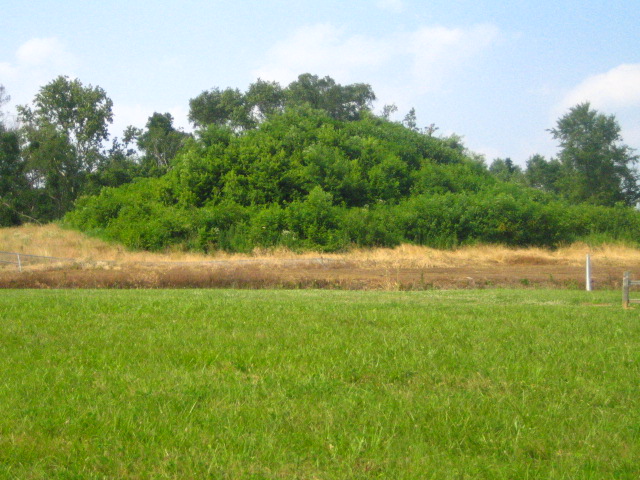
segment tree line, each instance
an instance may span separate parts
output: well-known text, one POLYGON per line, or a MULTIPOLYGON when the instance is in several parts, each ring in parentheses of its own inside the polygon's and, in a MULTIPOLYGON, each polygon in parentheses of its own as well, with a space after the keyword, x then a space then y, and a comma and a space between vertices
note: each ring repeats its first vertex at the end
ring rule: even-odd
MULTIPOLYGON (((495 159, 488 167, 480 156, 466 150, 459 136, 437 136, 434 124, 419 129, 413 108, 400 123, 389 119, 396 106, 385 105, 380 114, 373 113, 374 91, 366 84, 340 85, 330 78, 304 74, 284 88, 277 83, 258 80, 243 91, 231 88, 206 90, 189 101, 189 118, 196 132, 190 135, 174 127, 171 114, 154 113, 143 128, 130 127, 108 144, 108 125, 113 121, 112 102, 100 87, 84 86, 79 80, 60 77, 41 88, 31 104, 18 107, 18 127, 11 128, 5 120, 0 122, 0 225, 65 218, 68 224, 136 248, 159 249, 178 244, 184 248, 242 250, 275 246, 336 250, 354 246, 387 246, 409 242, 445 247, 474 242, 495 242, 513 245, 553 245, 591 236, 634 240, 640 232, 638 213, 632 208, 639 199, 635 152, 623 143, 616 118, 599 113, 587 103, 572 107, 549 132, 561 147, 557 158, 531 157, 522 169, 510 159, 495 159)), ((8 99, 3 87, 0 101, 8 99)))

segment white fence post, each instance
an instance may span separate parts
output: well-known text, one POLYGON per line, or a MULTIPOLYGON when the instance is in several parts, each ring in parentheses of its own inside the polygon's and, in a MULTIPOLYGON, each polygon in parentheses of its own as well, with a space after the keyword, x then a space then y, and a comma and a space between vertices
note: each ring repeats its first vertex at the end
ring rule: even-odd
POLYGON ((622 302, 623 308, 629 308, 630 302, 630 271, 626 271, 624 274, 623 279, 622 298, 622 302))
POLYGON ((586 254, 586 291, 592 291, 591 272, 591 263, 590 254, 586 254))
POLYGON ((22 267, 21 263, 20 254, 18 253, 16 253, 17 259, 18 268, 20 273, 22 273, 22 267))

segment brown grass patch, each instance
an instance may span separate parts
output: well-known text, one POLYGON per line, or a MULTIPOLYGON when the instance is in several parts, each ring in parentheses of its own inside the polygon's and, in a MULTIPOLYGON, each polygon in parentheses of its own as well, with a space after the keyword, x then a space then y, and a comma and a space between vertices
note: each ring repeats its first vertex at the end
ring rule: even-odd
POLYGON ((593 257, 595 286, 618 288, 623 270, 640 270, 640 250, 618 245, 591 246, 584 244, 576 244, 554 250, 537 248, 509 248, 501 246, 471 246, 450 250, 441 250, 406 244, 392 249, 358 249, 345 253, 322 254, 317 252, 296 253, 283 249, 266 250, 257 248, 252 254, 230 254, 219 252, 209 255, 177 251, 157 253, 130 251, 119 245, 109 243, 51 224, 43 226, 27 225, 21 227, 0 229, 0 251, 61 258, 66 260, 33 259, 24 263, 24 270, 21 275, 14 264, 0 265, 0 287, 76 288, 80 287, 155 288, 217 287, 268 288, 366 288, 389 289, 462 288, 480 288, 496 286, 531 286, 578 287, 584 283, 584 263, 587 252, 593 257))

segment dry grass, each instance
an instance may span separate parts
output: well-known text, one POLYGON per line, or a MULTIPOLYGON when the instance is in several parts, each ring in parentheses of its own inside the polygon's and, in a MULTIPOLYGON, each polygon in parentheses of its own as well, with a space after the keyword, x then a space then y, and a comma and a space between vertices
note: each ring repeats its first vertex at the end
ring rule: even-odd
POLYGON ((176 251, 157 253, 128 251, 122 246, 107 243, 55 225, 38 226, 27 225, 22 227, 0 229, 0 251, 69 259, 54 261, 23 256, 21 273, 16 267, 16 256, 0 254, 0 260, 14 263, 0 263, 0 288, 324 288, 397 290, 510 287, 580 288, 584 283, 584 268, 585 254, 591 254, 595 266, 593 280, 597 288, 619 288, 623 271, 630 270, 636 275, 640 274, 640 250, 618 245, 590 246, 582 243, 554 250, 534 248, 513 249, 500 246, 475 246, 449 250, 439 250, 405 244, 393 249, 357 249, 346 253, 324 254, 313 252, 298 254, 285 249, 257 250, 248 255, 218 253, 207 255, 176 251))
POLYGON ((553 250, 540 248, 512 248, 496 245, 467 246, 452 250, 442 250, 412 245, 402 245, 393 249, 356 250, 343 256, 347 259, 360 263, 375 265, 388 264, 405 268, 441 268, 471 266, 483 267, 517 265, 556 265, 577 266, 584 265, 586 254, 590 254, 593 260, 602 265, 617 266, 640 262, 640 250, 620 245, 605 245, 593 247, 583 243, 578 243, 553 250))
POLYGON ((630 264, 640 264, 640 250, 620 245, 604 245, 595 247, 580 243, 553 250, 538 248, 510 248, 492 245, 462 247, 454 250, 441 250, 411 245, 402 245, 395 248, 357 249, 347 253, 322 254, 315 252, 295 253, 285 249, 266 250, 258 249, 250 255, 218 253, 208 255, 178 251, 169 251, 161 253, 130 251, 119 245, 111 244, 53 224, 43 226, 29 225, 0 229, 0 251, 70 259, 79 264, 99 264, 104 263, 135 264, 174 262, 198 263, 215 261, 234 262, 252 261, 265 263, 271 266, 285 264, 292 261, 308 261, 319 258, 332 262, 342 262, 363 268, 445 268, 471 266, 482 267, 524 265, 550 265, 579 266, 584 264, 585 255, 589 253, 594 261, 607 266, 622 266, 630 264))

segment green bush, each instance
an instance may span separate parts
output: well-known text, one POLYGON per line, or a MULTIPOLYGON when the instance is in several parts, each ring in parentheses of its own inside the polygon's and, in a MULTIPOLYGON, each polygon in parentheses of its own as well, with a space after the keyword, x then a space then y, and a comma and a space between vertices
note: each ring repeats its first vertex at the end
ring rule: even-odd
POLYGON ((497 243, 512 246, 554 246, 579 240, 601 238, 634 242, 640 237, 640 213, 622 205, 611 208, 584 204, 572 205, 552 194, 495 179, 480 161, 466 156, 458 138, 434 138, 367 114, 357 121, 340 122, 317 110, 301 106, 272 117, 257 129, 238 134, 222 127, 211 127, 202 131, 200 140, 191 142, 175 159, 171 171, 159 178, 139 180, 119 188, 104 188, 99 195, 81 198, 65 220, 70 226, 121 242, 129 248, 157 250, 175 246, 203 251, 222 250, 246 252, 258 247, 269 248, 283 246, 297 250, 307 249, 333 251, 353 247, 395 246, 404 241, 443 249, 473 243, 497 243))

